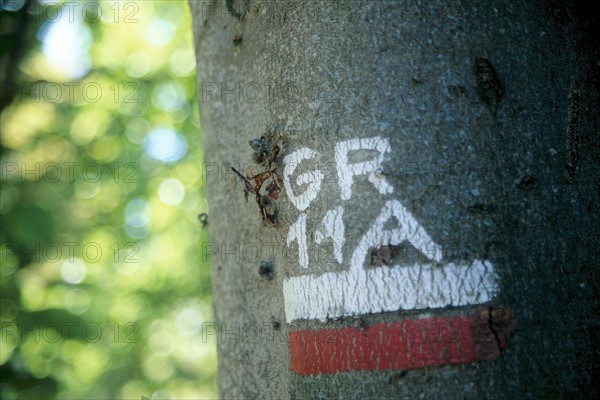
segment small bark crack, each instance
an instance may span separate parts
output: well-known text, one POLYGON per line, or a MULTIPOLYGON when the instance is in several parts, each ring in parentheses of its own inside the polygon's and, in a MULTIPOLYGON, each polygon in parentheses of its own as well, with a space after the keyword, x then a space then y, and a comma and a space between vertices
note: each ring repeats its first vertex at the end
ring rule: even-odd
POLYGON ((489 328, 492 332, 496 341, 497 346, 500 353, 500 355, 502 355, 504 350, 498 333, 494 327, 493 318, 493 309, 490 305, 488 308, 488 326, 489 328))

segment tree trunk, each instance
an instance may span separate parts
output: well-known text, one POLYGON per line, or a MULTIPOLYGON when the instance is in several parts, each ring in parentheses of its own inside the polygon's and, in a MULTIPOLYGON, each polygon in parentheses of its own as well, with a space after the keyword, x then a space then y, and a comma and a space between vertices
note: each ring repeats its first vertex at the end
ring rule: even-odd
POLYGON ((191 1, 197 53, 199 98, 206 158, 202 164, 209 207, 209 243, 202 243, 203 254, 211 256, 215 323, 205 323, 203 335, 218 344, 221 398, 441 398, 547 398, 594 397, 592 378, 598 369, 597 306, 600 175, 598 128, 598 52, 592 41, 593 21, 580 6, 546 1, 430 2, 386 1, 291 1, 229 0, 212 2, 191 1))

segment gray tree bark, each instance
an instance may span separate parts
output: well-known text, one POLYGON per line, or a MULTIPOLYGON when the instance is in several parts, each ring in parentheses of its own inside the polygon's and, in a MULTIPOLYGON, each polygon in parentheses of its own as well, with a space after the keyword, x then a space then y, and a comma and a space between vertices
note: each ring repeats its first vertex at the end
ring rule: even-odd
MULTIPOLYGON (((203 2, 190 1, 194 24, 202 132, 206 155, 203 166, 209 209, 209 243, 203 243, 203 252, 211 256, 215 326, 206 325, 204 334, 218 344, 220 393, 223 398, 565 398, 599 396, 592 379, 598 371, 597 311, 600 168, 598 125, 598 49, 593 44, 593 18, 578 4, 543 1, 289 1, 235 0, 203 2), (497 359, 418 369, 346 372, 305 376, 291 370, 289 334, 295 331, 369 326, 425 316, 469 315, 483 306, 490 309, 489 335, 498 333, 492 323, 492 308, 511 309, 517 325, 497 359), (367 246, 365 269, 391 269, 389 263, 403 266, 483 260, 493 264, 498 286, 493 298, 477 303, 417 309, 374 307, 368 312, 330 309, 329 318, 299 318, 288 324, 284 294, 286 278, 347 271, 359 246, 367 246), (387 247, 360 243, 387 204, 396 200, 442 250, 436 260, 436 249, 389 242, 387 247), (382 159, 375 170, 351 174, 350 197, 344 194, 344 179, 335 150, 339 143, 368 137, 389 145, 389 151, 382 148, 347 152, 347 165, 382 159), (343 228, 343 244, 338 252, 320 224, 330 210, 340 209, 343 228), (249 177, 264 171, 276 170, 255 195, 255 180, 242 180, 230 167, 249 177), (291 187, 280 187, 293 154, 306 156, 289 175, 291 187), (319 169, 322 175, 319 191, 310 186, 319 176, 314 172, 306 182, 297 181, 301 174, 319 169), (307 238, 308 262, 300 254, 302 237, 307 238), (305 215, 306 233, 294 228, 305 215), (293 197, 308 193, 306 203, 293 197)), ((423 282, 395 282, 397 290, 419 290, 423 282)), ((325 303, 330 292, 316 291, 325 303)), ((391 225, 406 223, 392 218, 391 225)))

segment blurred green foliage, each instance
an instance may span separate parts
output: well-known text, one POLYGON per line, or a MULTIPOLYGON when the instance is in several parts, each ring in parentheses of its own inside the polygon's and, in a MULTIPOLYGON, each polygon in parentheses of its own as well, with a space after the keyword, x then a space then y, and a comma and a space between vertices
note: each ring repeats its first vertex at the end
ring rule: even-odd
POLYGON ((201 335, 202 323, 212 320, 209 266, 201 255, 199 244, 206 234, 196 216, 206 210, 201 173, 201 136, 196 96, 195 65, 190 15, 187 1, 100 1, 40 2, 22 0, 0 1, 1 142, 0 231, 0 399, 133 399, 148 398, 192 399, 215 398, 216 344, 201 335))

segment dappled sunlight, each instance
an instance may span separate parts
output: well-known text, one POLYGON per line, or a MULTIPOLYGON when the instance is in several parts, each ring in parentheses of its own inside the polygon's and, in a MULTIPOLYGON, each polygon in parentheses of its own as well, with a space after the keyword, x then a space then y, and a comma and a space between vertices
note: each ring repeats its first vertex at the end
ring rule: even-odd
MULTIPOLYGON (((5 399, 48 399, 215 398, 216 342, 202 337, 202 325, 212 320, 209 265, 201 260, 199 240, 206 235, 196 216, 207 209, 201 173, 202 158, 200 123, 197 109, 195 60, 188 4, 183 1, 129 2, 82 2, 71 5, 53 2, 33 3, 31 41, 19 62, 15 95, 0 117, 2 173, 0 191, 0 284, 1 294, 0 398, 5 399), (5 370, 23 380, 5 380, 5 370)), ((16 12, 24 5, 12 0, 10 7, 16 12)))

